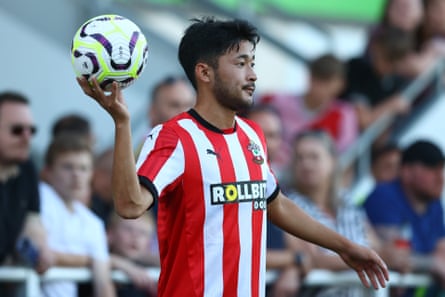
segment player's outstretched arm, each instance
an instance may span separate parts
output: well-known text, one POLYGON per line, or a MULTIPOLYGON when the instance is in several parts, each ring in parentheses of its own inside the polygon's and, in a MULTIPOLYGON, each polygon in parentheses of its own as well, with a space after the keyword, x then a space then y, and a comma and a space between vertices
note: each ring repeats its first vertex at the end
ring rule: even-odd
POLYGON ((136 218, 146 211, 153 202, 153 198, 150 192, 139 184, 138 178, 136 173, 135 158, 133 153, 130 116, 120 89, 117 83, 113 81, 111 93, 105 93, 100 87, 98 82, 93 78, 91 86, 85 78, 77 78, 78 82, 85 94, 92 98, 110 114, 115 124, 115 134, 114 153, 112 173, 112 185, 114 205, 118 214, 126 218, 136 218))
POLYGON ((268 205, 268 217, 273 223, 289 233, 300 238, 334 251, 344 260, 346 264, 356 271, 360 279, 364 286, 369 287, 372 285, 375 289, 386 286, 386 282, 389 278, 389 273, 386 265, 382 259, 372 250, 366 247, 356 244, 332 230, 323 225, 309 216, 287 197, 280 193, 278 197, 268 205))

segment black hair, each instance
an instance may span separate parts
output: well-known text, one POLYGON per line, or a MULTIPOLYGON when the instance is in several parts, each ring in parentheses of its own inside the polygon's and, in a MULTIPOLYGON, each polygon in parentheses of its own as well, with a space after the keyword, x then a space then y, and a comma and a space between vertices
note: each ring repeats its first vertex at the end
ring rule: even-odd
POLYGON ((77 114, 68 114, 63 116, 56 120, 52 127, 52 136, 55 137, 60 134, 65 133, 73 133, 86 136, 91 134, 91 126, 89 120, 81 115, 77 114))
POLYGON ((156 100, 158 94, 161 89, 165 87, 171 86, 179 82, 183 82, 187 84, 189 84, 189 82, 185 76, 180 76, 168 75, 157 83, 156 83, 152 89, 150 101, 152 105, 156 100))
POLYGON ((254 48, 259 41, 260 37, 255 26, 244 20, 237 19, 224 21, 216 19, 212 17, 205 17, 201 19, 191 19, 194 23, 187 28, 180 42, 178 56, 180 62, 188 78, 195 89, 197 88, 196 81, 194 73, 194 69, 197 63, 202 62, 206 63, 215 68, 219 67, 217 61, 219 57, 229 51, 238 47, 240 42, 245 41, 251 42, 254 48))
POLYGON ((400 153, 400 155, 402 151, 398 144, 394 142, 387 142, 387 143, 372 148, 371 151, 371 164, 373 164, 381 157, 389 153, 396 152, 400 153))
POLYGON ((391 61, 399 61, 404 58, 415 49, 414 37, 411 33, 396 27, 388 25, 386 25, 378 28, 374 33, 371 38, 371 43, 378 46, 381 49, 386 60, 391 61))
POLYGON ((0 94, 0 105, 1 105, 5 102, 9 102, 22 103, 27 105, 29 104, 29 100, 22 94, 18 92, 12 91, 6 91, 1 93, 0 94))
POLYGON ((342 61, 332 54, 324 54, 315 59, 309 63, 308 67, 311 75, 316 78, 323 80, 329 80, 335 78, 344 78, 346 74, 346 66, 342 61))

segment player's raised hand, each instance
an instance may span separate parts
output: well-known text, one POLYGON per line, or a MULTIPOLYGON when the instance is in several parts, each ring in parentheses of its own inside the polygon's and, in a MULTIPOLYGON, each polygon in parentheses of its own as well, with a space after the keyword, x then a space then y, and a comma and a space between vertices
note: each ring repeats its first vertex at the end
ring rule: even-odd
POLYGON ((125 120, 129 118, 129 113, 124 99, 120 88, 117 82, 113 82, 111 88, 111 92, 105 92, 100 86, 97 80, 94 77, 91 81, 91 85, 85 78, 81 77, 77 77, 78 84, 79 84, 85 94, 92 98, 102 106, 111 116, 115 121, 125 120))
POLYGON ((366 247, 355 244, 354 243, 353 247, 344 252, 340 253, 339 254, 346 264, 356 271, 363 285, 369 288, 371 284, 376 289, 380 287, 386 287, 386 283, 389 279, 389 274, 387 266, 381 258, 373 250, 366 247))

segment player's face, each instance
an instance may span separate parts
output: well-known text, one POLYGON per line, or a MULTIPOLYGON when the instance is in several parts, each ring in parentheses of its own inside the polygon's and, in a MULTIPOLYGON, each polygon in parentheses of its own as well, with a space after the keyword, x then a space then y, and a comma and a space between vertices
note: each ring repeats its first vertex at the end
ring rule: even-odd
POLYGON ((0 108, 0 162, 4 164, 13 164, 24 161, 29 158, 31 139, 33 134, 32 130, 35 129, 34 123, 29 106, 23 103, 5 102, 0 108))
POLYGON ((49 182, 63 199, 67 201, 73 200, 84 195, 90 186, 92 174, 93 161, 90 152, 84 151, 86 152, 69 152, 63 153, 56 157, 53 165, 48 170, 48 176, 49 182))
POLYGON ((242 41, 239 45, 239 49, 236 48, 220 57, 218 61, 218 67, 215 71, 215 74, 213 88, 213 93, 219 104, 231 110, 236 111, 242 110, 250 107, 253 103, 253 94, 255 90, 255 82, 257 78, 254 68, 255 56, 255 50, 252 44, 247 41, 242 41))
POLYGON ((334 162, 332 157, 328 151, 319 140, 311 138, 304 138, 297 142, 295 146, 294 157, 294 169, 295 183, 303 187, 309 189, 330 183, 330 180, 332 176, 334 167, 334 162))
POLYGON ((195 95, 192 89, 185 82, 181 81, 177 81, 175 84, 169 85, 163 87, 159 89, 155 103, 151 107, 149 114, 152 122, 151 125, 154 126, 164 122, 172 118, 178 114, 189 109, 194 106, 195 100, 195 95))

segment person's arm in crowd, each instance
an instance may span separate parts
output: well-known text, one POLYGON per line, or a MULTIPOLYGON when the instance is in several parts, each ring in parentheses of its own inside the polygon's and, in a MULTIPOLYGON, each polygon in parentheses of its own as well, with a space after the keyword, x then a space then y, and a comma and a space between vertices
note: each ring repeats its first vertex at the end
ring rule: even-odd
POLYGON ((53 251, 53 253, 55 261, 55 266, 68 267, 89 267, 91 264, 91 259, 89 256, 85 255, 76 254, 59 252, 57 251, 53 251))
POLYGON ((43 273, 55 264, 54 256, 50 249, 48 245, 47 236, 45 229, 41 220, 40 214, 36 212, 29 212, 25 219, 24 227, 22 232, 22 236, 30 239, 33 244, 35 245, 38 250, 38 256, 37 265, 35 268, 38 273, 43 273))
POLYGON ((309 216, 294 203, 280 192, 276 198, 268 204, 268 216, 272 223, 289 233, 302 239, 331 250, 337 253, 343 260, 346 264, 356 271, 362 283, 369 288, 369 280, 374 288, 381 286, 384 287, 389 277, 389 274, 386 265, 380 257, 372 250, 363 246, 356 244, 332 230, 323 225, 309 216))
POLYGON ((375 228, 383 241, 381 254, 390 268, 403 273, 414 272, 431 272, 436 274, 445 281, 445 238, 439 241, 434 252, 430 254, 421 255, 413 252, 408 241, 400 241, 405 236, 401 232, 400 228, 392 226, 379 226, 375 228))
POLYGON ((407 100, 399 94, 394 95, 386 99, 381 103, 374 107, 370 107, 370 106, 364 103, 359 101, 354 103, 356 110, 360 129, 363 130, 370 126, 374 122, 385 114, 390 115, 404 114, 410 110, 410 105, 407 100))
POLYGON ((109 261, 106 261, 93 259, 91 265, 92 278, 94 290, 94 297, 112 297, 116 296, 116 291, 113 283, 111 277, 111 266, 109 261))
POLYGON ((120 270, 127 274, 133 284, 137 287, 141 289, 146 289, 147 291, 154 292, 156 291, 157 284, 155 280, 154 280, 149 276, 147 271, 147 267, 142 266, 135 263, 129 259, 116 254, 110 254, 110 260, 112 269, 120 270))

